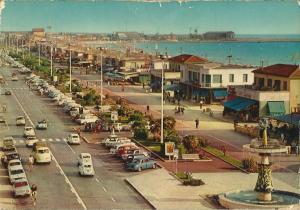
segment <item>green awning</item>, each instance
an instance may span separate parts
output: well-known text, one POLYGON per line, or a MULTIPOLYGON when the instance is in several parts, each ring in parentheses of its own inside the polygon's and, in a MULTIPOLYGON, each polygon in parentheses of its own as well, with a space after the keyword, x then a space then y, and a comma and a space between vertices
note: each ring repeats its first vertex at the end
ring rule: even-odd
POLYGON ((285 113, 285 106, 283 101, 268 101, 267 103, 269 110, 270 117, 271 116, 277 116, 284 115, 285 113))
POLYGON ((227 96, 228 94, 227 95, 227 90, 221 89, 219 90, 213 90, 214 97, 217 98, 223 98, 227 96))

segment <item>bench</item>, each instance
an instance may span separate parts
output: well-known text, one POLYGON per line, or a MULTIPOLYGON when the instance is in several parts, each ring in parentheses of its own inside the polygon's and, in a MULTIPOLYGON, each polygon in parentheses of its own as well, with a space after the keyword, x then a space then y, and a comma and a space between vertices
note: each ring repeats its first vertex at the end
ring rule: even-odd
POLYGON ((185 160, 199 160, 199 154, 182 154, 182 159, 185 160))

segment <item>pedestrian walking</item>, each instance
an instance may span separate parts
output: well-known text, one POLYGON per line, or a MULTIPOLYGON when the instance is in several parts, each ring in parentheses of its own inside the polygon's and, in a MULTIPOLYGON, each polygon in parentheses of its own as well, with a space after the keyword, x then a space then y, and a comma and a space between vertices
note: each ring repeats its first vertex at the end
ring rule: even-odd
POLYGON ((33 203, 34 206, 36 206, 37 196, 37 186, 34 184, 32 184, 31 189, 31 196, 33 203))
POLYGON ((203 100, 201 98, 200 103, 200 111, 202 109, 203 105, 203 100))
POLYGON ((181 107, 181 111, 180 109, 182 116, 184 113, 184 109, 185 111, 184 107, 181 107))
POLYGON ((31 172, 33 168, 34 159, 32 155, 30 155, 28 159, 28 171, 31 172))
POLYGON ((3 112, 6 112, 7 108, 6 105, 4 105, 2 106, 3 112))
POLYGON ((198 117, 195 121, 196 126, 197 130, 199 126, 199 121, 198 117))
POLYGON ((146 107, 147 111, 148 113, 150 109, 149 105, 148 104, 146 107))

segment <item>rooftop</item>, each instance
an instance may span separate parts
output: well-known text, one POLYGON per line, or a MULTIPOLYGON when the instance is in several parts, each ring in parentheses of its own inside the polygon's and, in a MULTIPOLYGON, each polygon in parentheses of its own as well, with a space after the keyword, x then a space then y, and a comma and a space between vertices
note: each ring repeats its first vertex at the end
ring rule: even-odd
POLYGON ((282 64, 275 64, 273 65, 259 68, 253 71, 253 73, 255 73, 269 75, 284 77, 290 77, 299 67, 298 65, 282 64))
POLYGON ((169 59, 169 61, 172 61, 180 63, 203 63, 208 62, 208 60, 204 58, 188 54, 182 54, 177 56, 176 56, 169 59))

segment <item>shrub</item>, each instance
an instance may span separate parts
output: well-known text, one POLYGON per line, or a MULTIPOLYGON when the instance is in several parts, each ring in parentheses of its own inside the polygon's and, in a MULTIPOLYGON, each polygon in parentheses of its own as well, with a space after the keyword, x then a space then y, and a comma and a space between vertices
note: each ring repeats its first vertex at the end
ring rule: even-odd
POLYGON ((142 121, 143 119, 143 115, 139 112, 134 112, 134 113, 130 115, 129 120, 130 121, 142 121))
POLYGON ((179 158, 182 158, 182 154, 186 154, 187 152, 187 151, 183 144, 179 144, 178 146, 177 144, 177 147, 179 151, 179 158))
POLYGON ((134 138, 142 140, 144 140, 148 139, 148 130, 144 128, 138 128, 134 129, 134 138))
POLYGON ((189 135, 184 137, 182 143, 183 141, 183 144, 188 151, 188 152, 193 153, 195 152, 197 147, 198 147, 199 143, 198 138, 196 136, 192 135, 189 135))
POLYGON ((202 137, 198 137, 198 143, 200 147, 207 147, 208 145, 208 140, 202 137))
POLYGON ((196 179, 192 178, 192 179, 185 180, 183 181, 183 185, 188 186, 188 185, 193 186, 198 186, 206 184, 200 179, 196 179))

